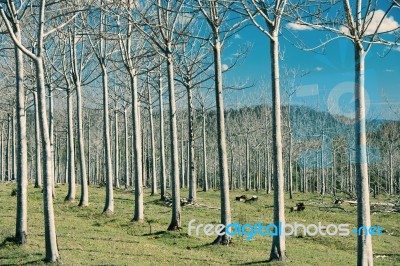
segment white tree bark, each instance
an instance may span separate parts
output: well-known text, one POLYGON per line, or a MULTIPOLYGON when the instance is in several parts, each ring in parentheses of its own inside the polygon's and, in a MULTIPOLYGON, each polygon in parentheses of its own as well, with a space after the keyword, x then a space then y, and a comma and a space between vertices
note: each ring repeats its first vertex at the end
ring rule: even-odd
POLYGON ((103 64, 101 64, 102 74, 103 98, 103 126, 104 148, 105 158, 106 192, 106 196, 105 205, 102 213, 108 214, 112 214, 114 211, 113 183, 113 179, 111 155, 110 130, 109 113, 108 109, 109 105, 108 86, 108 75, 106 66, 103 64))
POLYGON ((115 119, 114 128, 114 135, 115 139, 114 146, 114 187, 116 188, 120 188, 119 175, 119 152, 120 154, 119 147, 119 126, 118 115, 118 111, 119 110, 115 109, 114 114, 115 119))
POLYGON ((206 134, 206 115, 204 105, 202 108, 202 135, 203 161, 203 190, 204 192, 208 191, 209 187, 208 185, 207 168, 207 153, 206 134))
POLYGON ((160 171, 161 193, 161 199, 164 200, 166 196, 166 178, 165 153, 165 149, 164 144, 165 146, 164 127, 164 115, 163 108, 164 110, 163 103, 163 92, 162 81, 161 72, 160 70, 159 85, 159 95, 160 117, 159 124, 160 136, 160 171))
POLYGON ((40 161, 41 155, 41 137, 39 125, 39 117, 38 98, 36 90, 32 93, 34 94, 35 114, 35 142, 36 150, 35 148, 36 153, 35 160, 36 166, 35 187, 36 188, 41 188, 42 186, 42 178, 41 159, 40 161))
POLYGON ((151 96, 150 87, 148 87, 148 95, 149 107, 148 112, 149 110, 150 130, 150 136, 151 156, 151 181, 152 179, 151 195, 156 195, 157 193, 156 164, 155 143, 154 130, 154 126, 152 104, 152 100, 151 96))
POLYGON ((75 200, 76 191, 75 160, 75 156, 74 129, 73 124, 74 126, 73 117, 73 91, 70 86, 67 90, 67 99, 68 133, 68 145, 69 149, 68 150, 69 154, 68 167, 68 192, 64 200, 72 202, 75 200))
MULTIPOLYGON (((23 54, 16 46, 14 49, 15 53, 16 69, 16 105, 17 127, 17 145, 16 160, 17 166, 16 170, 17 188, 17 204, 16 227, 15 241, 19 244, 25 244, 27 241, 28 230, 27 223, 27 211, 28 207, 27 202, 27 189, 28 185, 27 172, 27 150, 26 127, 25 98, 24 73, 24 67, 23 54)), ((19 41, 21 41, 21 35, 18 20, 14 32, 19 41)), ((3 137, 3 132, 0 133, 3 137)), ((3 139, 1 136, 1 143, 3 139)), ((2 156, 1 161, 2 163, 2 156)))
MULTIPOLYGON (((274 176, 273 180, 274 190, 274 223, 277 227, 281 223, 283 229, 285 224, 284 203, 284 176, 283 169, 282 146, 281 119, 280 90, 279 61, 279 51, 278 30, 274 29, 271 33, 270 44, 271 71, 272 91, 272 103, 273 147, 274 162, 273 167, 274 176)), ((277 236, 273 236, 271 251, 270 256, 270 260, 286 260, 285 234, 280 234, 277 236)))
POLYGON ((168 88, 169 89, 170 125, 171 154, 172 190, 172 213, 171 222, 167 230, 180 230, 181 226, 181 217, 180 194, 179 173, 178 140, 176 104, 175 96, 174 71, 172 52, 171 48, 171 44, 169 41, 166 45, 166 51, 165 55, 167 59, 168 88))
POLYGON ((134 140, 134 148, 133 146, 135 160, 134 164, 135 170, 135 205, 134 216, 133 220, 139 222, 143 221, 144 217, 143 196, 142 161, 142 145, 141 132, 140 119, 139 98, 137 84, 137 79, 136 70, 133 68, 129 70, 130 76, 130 81, 132 100, 132 120, 134 132, 133 136, 134 140))
POLYGON ((129 155, 129 150, 128 131, 128 123, 127 119, 128 115, 127 112, 127 108, 125 108, 124 111, 124 143, 125 149, 124 153, 125 157, 124 163, 125 169, 125 188, 127 188, 130 186, 130 182, 129 163, 130 160, 129 155))
MULTIPOLYGON (((77 74, 75 80, 75 85, 77 101, 77 116, 78 136, 79 142, 78 140, 78 145, 80 156, 80 166, 81 188, 81 195, 79 205, 80 206, 84 207, 89 205, 88 194, 88 181, 86 165, 85 147, 84 140, 83 120, 82 103, 82 90, 81 85, 80 78, 77 74)), ((77 67, 75 65, 74 69, 76 69, 74 72, 77 73, 77 67)), ((76 57, 74 55, 75 61, 74 59, 76 65, 76 57)))
POLYGON ((188 112, 188 152, 189 150, 188 159, 188 173, 189 189, 188 202, 196 202, 197 198, 197 176, 195 163, 194 136, 194 120, 193 99, 192 92, 193 90, 190 82, 186 88, 187 90, 188 112))
MULTIPOLYGON (((216 26, 213 30, 213 49, 214 57, 215 79, 215 94, 217 114, 218 149, 219 161, 220 187, 221 197, 220 195, 221 205, 221 224, 226 226, 231 223, 231 213, 229 195, 229 187, 228 164, 227 158, 226 137, 223 94, 222 72, 221 46, 218 28, 216 26)), ((216 244, 229 244, 230 238, 226 233, 222 236, 220 236, 213 242, 216 244)), ((214 12, 218 12, 215 9, 214 12)))
MULTIPOLYGON (((359 229, 362 225, 369 229, 371 226, 369 191, 368 169, 367 154, 366 128, 365 97, 364 91, 365 69, 365 54, 359 43, 354 43, 355 55, 355 107, 356 117, 355 121, 356 153, 356 175, 357 197, 357 224, 359 229)), ((358 265, 373 265, 372 240, 371 234, 367 234, 364 229, 362 234, 358 235, 357 262, 358 265)))

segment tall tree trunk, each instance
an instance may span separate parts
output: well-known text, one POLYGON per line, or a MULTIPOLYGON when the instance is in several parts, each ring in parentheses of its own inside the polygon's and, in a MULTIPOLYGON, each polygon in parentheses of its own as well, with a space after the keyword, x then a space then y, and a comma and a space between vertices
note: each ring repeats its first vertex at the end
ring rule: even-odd
POLYGON ((133 153, 134 158, 135 180, 135 204, 133 221, 137 221, 139 222, 143 221, 144 217, 143 195, 142 162, 142 146, 141 131, 140 120, 139 97, 137 85, 137 77, 135 69, 129 69, 130 77, 130 82, 132 102, 131 109, 132 107, 132 114, 133 132, 134 144, 133 148, 134 154, 133 153))
MULTIPOLYGON (((36 154, 35 158, 36 166, 35 187, 36 188, 41 188, 42 186, 42 178, 41 159, 40 161, 41 155, 41 137, 39 123, 39 118, 38 95, 37 91, 33 91, 34 96, 35 114, 35 142, 36 150, 35 148, 36 154)), ((6 163, 7 161, 7 156, 6 158, 6 163)))
POLYGON ((81 187, 81 194, 80 199, 79 206, 89 206, 88 193, 88 181, 86 165, 85 147, 84 140, 83 120, 82 105, 82 97, 81 86, 80 82, 76 82, 76 86, 77 108, 77 113, 78 135, 78 145, 80 156, 80 165, 81 187))
POLYGON ((250 188, 250 167, 249 150, 249 137, 247 132, 246 139, 246 176, 245 189, 247 192, 250 188))
POLYGON ((291 108, 290 103, 287 108, 288 108, 288 121, 289 139, 289 151, 288 158, 288 174, 289 178, 288 182, 289 198, 292 199, 293 199, 293 182, 292 163, 292 157, 293 149, 292 145, 293 139, 292 139, 291 120, 291 108))
POLYGON ((57 174, 56 183, 60 183, 61 181, 61 173, 60 156, 60 141, 60 135, 59 137, 56 133, 55 137, 56 139, 56 152, 57 168, 57 174))
POLYGON ((181 219, 180 196, 179 171, 178 142, 178 134, 177 127, 175 91, 174 80, 174 69, 172 53, 171 44, 169 41, 166 48, 167 65, 168 83, 169 92, 170 122, 171 157, 172 183, 172 213, 171 222, 167 230, 180 230, 181 226, 181 219))
MULTIPOLYGON (((25 97, 24 74, 24 65, 22 52, 16 47, 14 47, 16 67, 16 105, 17 126, 17 145, 16 160, 17 166, 16 170, 17 188, 17 203, 16 226, 15 242, 19 244, 25 244, 27 241, 28 230, 27 225, 27 211, 28 207, 27 202, 27 188, 28 184, 27 173, 27 150, 26 127, 25 97)), ((21 36, 18 24, 15 33, 19 41, 21 40, 21 36)), ((1 136, 1 143, 3 139, 1 136)), ((2 155, 1 157, 1 163, 2 161, 2 155)))
MULTIPOLYGON (((43 183, 44 216, 45 230, 46 262, 57 262, 60 258, 58 251, 54 214, 52 192, 53 194, 54 171, 53 166, 54 168, 53 158, 50 143, 49 129, 46 108, 46 91, 44 77, 44 71, 43 58, 39 55, 35 61, 36 67, 36 74, 38 93, 39 120, 40 130, 42 138, 42 146, 43 152, 42 157, 44 170, 43 183)), ((40 19, 41 25, 43 25, 44 13, 44 0, 42 0, 41 7, 41 12, 40 19)), ((40 40, 38 46, 39 51, 44 49, 40 40)), ((42 27, 40 36, 43 36, 43 29, 42 27)), ((40 55, 43 52, 39 52, 40 55)))
POLYGON ((88 115, 87 132, 87 170, 87 183, 89 186, 92 181, 93 183, 93 179, 91 181, 91 177, 93 178, 93 173, 94 172, 90 170, 92 169, 91 162, 91 145, 90 147, 91 139, 91 130, 90 132, 91 126, 91 122, 90 111, 88 115))
POLYGON ((12 124, 12 135, 11 133, 12 141, 12 169, 11 180, 15 180, 16 176, 16 149, 15 132, 15 110, 13 109, 11 120, 12 124))
POLYGON ((0 146, 0 180, 1 182, 5 181, 4 178, 4 147, 3 143, 4 139, 3 132, 3 123, 1 123, 1 128, 0 146))
POLYGON ((64 184, 68 182, 68 172, 69 156, 69 148, 68 141, 69 143, 68 136, 68 131, 66 131, 66 144, 65 151, 66 149, 65 164, 65 173, 64 182, 63 182, 64 184))
POLYGON ((114 150, 114 171, 115 169, 114 176, 114 185, 116 188, 120 188, 119 175, 119 127, 118 114, 118 110, 115 109, 115 113, 114 111, 115 117, 114 132, 115 136, 115 140, 114 145, 115 143, 114 150))
POLYGON ((207 154, 206 135, 206 115, 204 105, 202 108, 202 136, 203 142, 202 140, 203 156, 203 191, 205 192, 209 190, 208 186, 207 167, 207 154))
MULTIPOLYGON (((274 217, 273 222, 278 227, 281 223, 283 229, 285 225, 284 200, 284 175, 283 170, 282 147, 281 118, 280 91, 279 62, 279 51, 278 30, 274 29, 271 33, 272 37, 270 40, 271 75, 272 87, 272 105, 273 149, 274 161, 273 165, 274 177, 273 181, 274 185, 274 217)), ((281 233, 276 236, 273 236, 270 256, 270 260, 280 260, 284 261, 286 258, 285 235, 281 233)))
POLYGON ((72 88, 68 88, 67 93, 67 102, 68 124, 68 142, 69 150, 68 148, 69 153, 68 168, 68 193, 66 197, 65 196, 65 201, 69 201, 73 202, 75 199, 76 189, 75 162, 75 156, 74 133, 73 110, 73 106, 72 101, 73 93, 72 88))
POLYGON ((165 161, 165 149, 164 144, 165 146, 164 129, 164 117, 163 108, 164 110, 163 103, 163 95, 162 80, 161 71, 160 69, 159 86, 159 95, 160 117, 159 124, 160 136, 160 171, 161 193, 161 199, 164 200, 166 196, 166 173, 165 166, 166 168, 165 161))
POLYGON ((231 158, 230 163, 230 186, 231 190, 234 190, 235 188, 234 171, 234 161, 233 148, 231 144, 230 153, 230 160, 231 158))
POLYGON ((335 152, 333 149, 333 159, 332 170, 331 181, 332 193, 335 197, 336 195, 336 167, 335 152))
POLYGON ((52 194, 53 198, 55 197, 55 193, 56 173, 55 161, 56 161, 55 155, 54 136, 54 103, 53 90, 51 85, 49 85, 49 127, 50 141, 50 145, 52 153, 53 161, 53 168, 54 172, 53 174, 54 178, 53 183, 53 190, 52 194))
MULTIPOLYGON (((226 226, 231 223, 231 215, 229 195, 229 187, 228 164, 227 159, 226 136, 224 109, 223 94, 222 73, 221 44, 219 36, 219 29, 214 27, 213 38, 213 51, 214 57, 215 79, 215 92, 217 115, 218 148, 219 162, 220 185, 221 217, 221 224, 226 226)), ((221 236, 218 236, 216 240, 214 240, 214 244, 229 244, 230 238, 227 233, 221 236)))
MULTIPOLYGON (((371 225, 368 176, 367 150, 365 106, 364 84, 365 72, 365 54, 360 43, 355 43, 355 109, 356 115, 355 128, 356 150, 356 175, 357 197, 357 220, 358 228, 364 227, 369 229, 371 225)), ((371 234, 367 234, 363 229, 362 232, 357 238, 358 242, 357 265, 373 265, 372 241, 371 234)))
POLYGON ((394 193, 394 188, 393 167, 393 156, 391 144, 390 143, 389 152, 389 191, 389 195, 393 195, 394 193))
POLYGON ((6 142, 5 165, 5 181, 9 181, 10 169, 10 161, 9 163, 10 155, 9 151, 10 141, 10 114, 7 114, 7 133, 6 142))
POLYGON ((195 162, 194 138, 194 115, 193 104, 192 87, 190 83, 186 88, 188 96, 187 98, 188 104, 188 135, 189 161, 188 160, 189 170, 188 174, 189 178, 189 191, 188 202, 197 202, 197 176, 195 162))
POLYGON ((321 150, 321 156, 320 160, 321 168, 320 167, 321 171, 320 190, 320 194, 323 195, 325 194, 326 181, 325 180, 325 174, 324 169, 325 171, 324 162, 324 158, 323 160, 324 152, 324 139, 325 141, 324 131, 322 131, 322 135, 321 150))
POLYGON ((150 136, 151 156, 151 170, 152 168, 151 174, 152 184, 151 191, 151 195, 156 195, 157 193, 157 189, 156 168, 156 160, 155 147, 154 126, 153 116, 152 105, 152 100, 151 95, 150 88, 148 88, 148 94, 149 108, 150 132, 150 136))
POLYGON ((113 183, 112 163, 111 158, 111 152, 109 116, 109 110, 108 81, 108 75, 106 67, 103 65, 101 65, 102 71, 103 100, 103 128, 104 150, 105 161, 106 189, 106 194, 105 205, 102 213, 108 214, 112 214, 114 211, 113 183))
POLYGON ((125 108, 124 111, 124 141, 125 153, 124 151, 125 159, 124 158, 125 165, 124 163, 125 169, 125 188, 128 188, 130 185, 129 163, 129 148, 128 133, 127 110, 129 109, 125 108))
POLYGON ((183 121, 181 124, 181 186, 179 187, 184 188, 185 188, 185 170, 184 147, 184 138, 183 121))

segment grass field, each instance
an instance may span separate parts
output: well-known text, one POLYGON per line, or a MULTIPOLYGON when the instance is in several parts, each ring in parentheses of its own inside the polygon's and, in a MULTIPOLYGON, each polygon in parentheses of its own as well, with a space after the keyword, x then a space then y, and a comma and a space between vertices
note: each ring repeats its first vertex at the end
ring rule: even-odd
MULTIPOLYGON (((209 245, 215 237, 187 235, 187 224, 192 219, 197 219, 196 224, 203 223, 219 224, 219 196, 218 191, 198 192, 198 201, 201 206, 185 206, 182 211, 182 224, 183 228, 181 232, 166 232, 170 219, 170 207, 166 206, 159 200, 159 196, 150 196, 150 190, 145 190, 145 212, 146 222, 140 223, 130 222, 133 215, 133 191, 115 190, 115 214, 111 216, 102 215, 105 188, 90 187, 90 206, 86 208, 77 207, 77 203, 64 203, 63 199, 67 191, 67 186, 61 185, 56 188, 55 213, 59 249, 63 265, 206 265, 210 264, 257 265, 265 264, 270 252, 271 236, 258 236, 249 242, 243 237, 234 237, 231 246, 219 246, 209 245)), ((44 252, 43 203, 41 191, 29 185, 29 199, 28 222, 29 232, 28 245, 21 247, 14 245, 10 240, 14 233, 16 197, 11 195, 15 184, 0 184, 0 265, 32 265, 43 264, 44 252)), ((356 265, 356 238, 353 234, 349 236, 326 236, 286 237, 286 246, 288 259, 285 265, 356 265)), ((293 223, 314 224, 349 223, 351 229, 356 223, 356 207, 342 204, 341 208, 331 208, 333 204, 330 196, 322 197, 318 195, 297 193, 294 200, 286 199, 286 222, 293 223), (289 212, 289 207, 300 201, 305 202, 306 209, 302 212, 289 212)), ((379 225, 384 228, 384 236, 373 237, 374 265, 400 265, 400 213, 372 213, 372 225, 379 225)), ((243 224, 256 222, 271 223, 273 215, 272 194, 258 193, 259 198, 258 202, 246 203, 235 201, 234 196, 244 194, 250 196, 256 192, 233 191, 231 195, 232 220, 243 224)), ((392 201, 397 199, 381 195, 375 201, 392 201)), ((182 196, 187 196, 187 190, 182 190, 182 196)), ((283 263, 275 263, 272 265, 283 265, 283 263)))

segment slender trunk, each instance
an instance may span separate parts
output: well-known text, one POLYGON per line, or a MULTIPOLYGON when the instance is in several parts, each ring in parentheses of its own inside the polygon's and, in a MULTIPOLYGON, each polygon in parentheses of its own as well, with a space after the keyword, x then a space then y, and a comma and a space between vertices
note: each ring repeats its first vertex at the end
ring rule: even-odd
POLYGON ((68 172, 69 156, 69 148, 68 141, 69 143, 68 136, 68 132, 66 132, 66 146, 65 151, 66 149, 65 164, 65 173, 64 182, 63 181, 64 185, 68 180, 68 172))
POLYGON ((140 120, 139 97, 137 83, 137 77, 135 69, 130 69, 130 80, 132 103, 132 114, 133 132, 134 144, 133 148, 134 154, 133 153, 134 158, 135 180, 135 201, 134 214, 133 221, 137 221, 139 222, 143 221, 144 217, 143 194, 142 164, 142 146, 141 131, 140 120))
POLYGON ((230 184, 231 190, 234 190, 235 188, 234 172, 234 161, 233 148, 231 144, 230 155, 230 184))
POLYGON ((124 158, 125 166, 125 188, 128 188, 130 185, 129 165, 129 150, 128 133, 127 108, 125 108, 124 111, 124 136, 125 156, 125 160, 124 158))
POLYGON ((320 194, 323 195, 325 194, 325 186, 326 188, 325 181, 324 164, 323 155, 324 157, 324 131, 322 131, 322 135, 321 150, 321 156, 320 160, 321 168, 320 167, 321 171, 320 190, 320 194))
MULTIPOLYGON (((16 226, 15 242, 19 244, 25 244, 27 241, 28 230, 27 225, 27 211, 28 207, 27 198, 27 188, 28 184, 27 175, 27 150, 26 127, 25 98, 25 96, 23 54, 17 47, 14 48, 16 64, 16 105, 17 126, 17 145, 16 160, 17 166, 16 170, 17 188, 17 203, 16 226)), ((18 25, 15 34, 20 41, 21 37, 18 25)), ((2 136, 1 141, 2 143, 3 137, 2 136)))
POLYGON ((10 143, 11 129, 10 120, 11 118, 9 113, 7 116, 7 130, 6 147, 6 166, 5 181, 10 181, 10 171, 11 173, 10 164, 10 143))
MULTIPOLYGON (((44 77, 44 68, 42 56, 38 56, 35 61, 36 67, 36 74, 38 93, 39 120, 41 136, 42 136, 42 146, 43 152, 42 156, 43 166, 43 189, 44 211, 45 233, 46 261, 51 262, 59 261, 60 257, 58 251, 54 214, 52 192, 53 194, 54 171, 53 167, 54 167, 50 142, 49 129, 46 108, 46 93, 44 77)), ((41 21, 43 21, 44 13, 44 1, 42 1, 41 5, 41 21)), ((43 49, 40 44, 39 44, 39 50, 43 49)), ((44 36, 42 31, 40 36, 44 36)))
POLYGON ((80 156, 80 165, 81 187, 81 194, 80 199, 79 206, 89 206, 88 193, 88 187, 86 163, 85 149, 84 138, 83 121, 82 104, 82 97, 81 86, 80 82, 76 82, 76 86, 77 108, 77 113, 78 135, 78 145, 80 156))
POLYGON ((247 133, 246 138, 246 176, 245 189, 247 192, 250 188, 250 169, 249 148, 249 138, 247 133))
POLYGON ((183 125, 183 121, 181 124, 181 186, 179 187, 184 188, 185 188, 185 168, 184 151, 184 136, 183 125))
MULTIPOLYGON (((221 45, 219 37, 219 29, 215 27, 213 35, 214 41, 213 47, 215 75, 215 92, 217 115, 218 148, 219 162, 220 185, 221 217, 221 224, 226 226, 231 223, 231 213, 229 195, 229 184, 226 139, 223 95, 222 72, 221 45)), ((229 234, 225 234, 219 237, 213 242, 216 244, 229 244, 230 240, 229 234)))
MULTIPOLYGON (((40 148, 41 137, 39 123, 39 119, 38 94, 35 90, 33 94, 34 94, 35 114, 35 138, 36 154, 35 159, 36 167, 35 188, 41 188, 42 186, 42 177, 41 160, 40 162, 41 154, 41 146, 40 148)), ((7 161, 7 156, 6 158, 6 163, 7 161)))
MULTIPOLYGON (((87 182, 88 186, 90 185, 91 181, 91 173, 94 171, 91 171, 91 145, 90 147, 91 139, 91 134, 90 129, 91 125, 90 120, 90 112, 88 115, 87 133, 87 170, 87 182)), ((93 183, 93 178, 92 181, 93 183)))
POLYGON ((103 100, 103 128, 104 150, 105 161, 106 189, 106 194, 105 205, 102 213, 108 214, 112 214, 114 211, 113 185, 113 179, 111 155, 110 133, 109 116, 109 110, 108 81, 108 75, 106 67, 103 65, 101 65, 102 71, 103 100))
MULTIPOLYGON (((365 56, 364 51, 360 48, 361 44, 355 44, 355 105, 356 119, 355 128, 356 150, 356 175, 357 197, 357 218, 358 228, 370 228, 371 224, 370 209, 368 175, 367 150, 366 128, 364 87, 365 69, 365 56)), ((366 233, 366 230, 362 230, 362 233, 357 236, 358 243, 357 264, 360 265, 373 265, 372 241, 371 234, 366 233)))
MULTIPOLYGON (((272 88, 272 104, 273 148, 274 161, 273 165, 274 177, 273 184, 274 182, 274 223, 277 227, 281 225, 284 229, 285 227, 284 198, 284 180, 282 152, 281 114, 280 95, 279 59, 279 49, 278 32, 275 28, 272 32, 273 38, 270 39, 271 74, 272 88)), ((286 259, 285 234, 278 234, 277 236, 273 236, 271 251, 270 256, 270 260, 279 260, 283 261, 286 259)))
POLYGON ((392 148, 390 144, 389 151, 389 195, 393 195, 394 193, 394 188, 393 167, 393 159, 392 148))
POLYGON ((163 94, 162 81, 161 72, 160 70, 159 85, 159 95, 160 117, 160 122, 159 120, 160 126, 160 157, 160 171, 161 193, 161 199, 164 200, 166 196, 166 185, 165 154, 165 147, 164 128, 163 99, 163 94))
POLYGON ((54 138, 54 103, 53 90, 50 84, 49 86, 49 125, 50 143, 53 161, 53 168, 54 172, 53 174, 54 178, 53 183, 53 190, 52 195, 54 199, 55 196, 55 192, 56 174, 56 170, 55 163, 56 159, 55 157, 54 138))
POLYGON ((209 190, 208 186, 207 167, 207 154, 206 135, 206 115, 204 106, 203 105, 202 114, 202 135, 203 143, 202 141, 203 155, 203 191, 205 192, 209 190))
POLYGON ((57 149, 56 153, 57 161, 57 183, 60 183, 61 181, 61 174, 60 157, 60 144, 61 146, 60 141, 61 143, 60 138, 60 136, 59 135, 58 138, 56 134, 56 145, 57 149))
MULTIPOLYGON (((289 136, 289 159, 288 157, 289 163, 289 174, 288 172, 289 178, 289 198, 292 199, 293 199, 293 181, 292 164, 292 134, 290 131, 289 136)), ((290 116, 290 111, 289 114, 290 116)))
POLYGON ((336 172, 335 174, 336 167, 335 152, 333 149, 333 162, 332 166, 331 181, 332 193, 335 197, 336 195, 336 172))
POLYGON ((116 188, 120 188, 119 175, 119 127, 118 114, 118 110, 115 110, 115 117, 114 132, 115 136, 114 149, 114 173, 114 185, 116 188))
POLYGON ((178 134, 177 127, 175 91, 174 82, 174 69, 172 53, 171 47, 171 43, 168 41, 166 49, 167 64, 168 84, 169 91, 170 121, 171 156, 172 184, 172 213, 171 222, 167 230, 179 230, 181 227, 181 217, 180 196, 179 173, 178 141, 178 134))
POLYGON ((12 162, 12 169, 11 180, 15 180, 16 176, 16 149, 15 132, 15 110, 13 110, 11 119, 12 125, 12 135, 11 133, 12 141, 12 162))
POLYGON ((266 162, 267 168, 267 179, 266 192, 268 195, 271 191, 271 175, 270 158, 270 153, 268 152, 268 148, 269 148, 267 145, 267 164, 266 162))
POLYGON ((74 129, 73 124, 74 126, 73 117, 73 110, 72 97, 73 95, 72 88, 68 88, 67 93, 67 102, 68 124, 68 144, 69 148, 68 173, 68 193, 66 197, 65 196, 65 201, 69 201, 73 202, 75 199, 76 189, 75 162, 75 156, 74 133, 74 129))
POLYGON ((144 140, 145 132, 144 134, 145 129, 143 128, 141 129, 141 133, 142 151, 141 149, 142 155, 142 177, 143 187, 147 188, 146 168, 146 157, 145 150, 146 146, 145 139, 144 140))
POLYGON ((188 202, 197 202, 197 176, 195 162, 194 138, 194 116, 193 103, 192 88, 190 83, 187 87, 187 91, 188 97, 187 96, 188 104, 188 133, 189 139, 188 143, 189 153, 189 162, 188 160, 189 170, 188 174, 189 178, 189 191, 188 202))
POLYGON ((151 175, 152 183, 151 194, 156 196, 157 192, 157 188, 156 169, 156 161, 155 146, 154 127, 153 115, 152 106, 152 102, 150 88, 148 88, 148 92, 149 110, 150 130, 150 136, 151 156, 151 167, 152 171, 151 175))
POLYGON ((3 124, 1 124, 1 129, 0 146, 0 180, 1 182, 5 181, 4 178, 4 153, 3 136, 3 124))

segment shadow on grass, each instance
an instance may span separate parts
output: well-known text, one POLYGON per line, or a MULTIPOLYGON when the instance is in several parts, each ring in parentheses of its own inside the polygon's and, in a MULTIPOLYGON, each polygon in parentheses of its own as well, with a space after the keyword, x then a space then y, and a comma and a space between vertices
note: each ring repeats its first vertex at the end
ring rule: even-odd
POLYGON ((15 241, 15 237, 13 236, 9 236, 5 238, 0 245, 0 249, 2 249, 6 247, 11 244, 12 245, 16 245, 15 241))
POLYGON ((166 203, 166 201, 159 198, 149 201, 146 201, 146 204, 150 204, 163 206, 167 206, 166 203))
POLYGON ((168 231, 156 231, 158 232, 151 233, 143 234, 143 236, 157 236, 164 235, 168 233, 168 231))
POLYGON ((36 265, 38 264, 45 263, 45 260, 43 259, 39 259, 37 260, 33 260, 22 263, 17 264, 19 265, 36 265))
POLYGON ((271 263, 270 262, 269 260, 262 260, 258 261, 255 261, 243 263, 235 264, 238 265, 263 265, 267 263, 271 263))
POLYGON ((187 249, 198 249, 208 247, 215 246, 217 245, 215 245, 211 242, 209 243, 204 244, 191 247, 188 246, 187 249))

